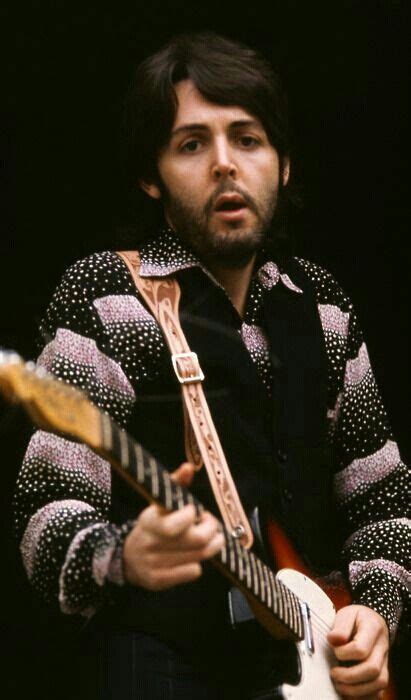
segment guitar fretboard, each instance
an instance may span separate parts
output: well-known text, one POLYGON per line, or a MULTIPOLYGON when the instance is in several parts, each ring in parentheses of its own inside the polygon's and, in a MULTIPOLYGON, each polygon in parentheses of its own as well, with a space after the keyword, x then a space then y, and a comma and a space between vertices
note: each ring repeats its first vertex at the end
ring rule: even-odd
MULTIPOLYGON (((102 414, 103 455, 108 459, 123 478, 148 501, 155 502, 171 511, 180 509, 189 504, 193 505, 199 516, 204 509, 201 503, 184 487, 172 481, 168 472, 154 457, 111 420, 108 415, 102 414)), ((257 557, 243 546, 221 525, 225 538, 225 546, 211 561, 244 591, 248 597, 263 605, 267 613, 275 618, 277 622, 286 627, 292 638, 300 640, 304 638, 304 625, 299 600, 289 589, 276 578, 271 570, 257 557)))

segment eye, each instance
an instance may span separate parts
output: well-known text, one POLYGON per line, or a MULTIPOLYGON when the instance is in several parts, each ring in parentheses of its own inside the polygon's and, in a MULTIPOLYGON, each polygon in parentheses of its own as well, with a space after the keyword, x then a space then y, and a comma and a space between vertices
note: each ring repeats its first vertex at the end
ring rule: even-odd
POLYGON ((239 137, 239 141, 242 146, 246 148, 252 148, 259 145, 260 141, 255 137, 250 135, 243 135, 239 137))
POLYGON ((190 140, 186 142, 182 145, 181 149, 183 152, 194 153, 198 151, 201 146, 201 141, 198 139, 190 139, 190 140))

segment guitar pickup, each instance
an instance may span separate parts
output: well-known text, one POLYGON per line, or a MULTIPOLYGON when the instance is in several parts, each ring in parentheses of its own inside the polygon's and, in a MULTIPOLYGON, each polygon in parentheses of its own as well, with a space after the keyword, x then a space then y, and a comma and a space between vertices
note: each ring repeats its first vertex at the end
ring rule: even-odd
POLYGON ((302 615, 304 628, 305 633, 304 638, 307 649, 310 654, 314 654, 314 640, 312 632, 311 621, 310 609, 307 603, 300 601, 300 607, 302 615))

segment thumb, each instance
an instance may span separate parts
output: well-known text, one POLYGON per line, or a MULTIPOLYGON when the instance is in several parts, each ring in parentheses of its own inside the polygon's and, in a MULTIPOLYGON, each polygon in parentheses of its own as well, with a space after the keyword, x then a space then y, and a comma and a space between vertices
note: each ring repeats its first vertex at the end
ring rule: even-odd
POLYGON ((348 643, 352 637, 355 629, 357 616, 357 608, 353 604, 340 609, 337 613, 332 630, 328 633, 328 641, 333 646, 339 646, 348 643))
POLYGON ((188 462, 183 463, 170 475, 172 480, 182 486, 188 487, 191 483, 195 474, 195 470, 192 464, 188 462))

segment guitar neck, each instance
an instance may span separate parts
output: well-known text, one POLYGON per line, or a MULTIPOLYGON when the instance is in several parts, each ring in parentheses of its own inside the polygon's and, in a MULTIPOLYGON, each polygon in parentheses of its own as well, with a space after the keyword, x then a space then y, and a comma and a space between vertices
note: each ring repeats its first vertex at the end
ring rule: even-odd
MULTIPOLYGON (((221 523, 225 538, 225 546, 210 562, 246 595, 258 619, 275 636, 296 641, 304 638, 304 629, 299 600, 286 586, 276 579, 272 571, 257 557, 251 552, 245 549, 221 523)), ((189 504, 194 506, 199 517, 205 508, 186 488, 172 481, 168 472, 154 457, 135 441, 106 414, 101 414, 101 445, 96 450, 111 463, 116 472, 133 488, 149 502, 153 502, 163 506, 168 511, 178 510, 189 504)))

